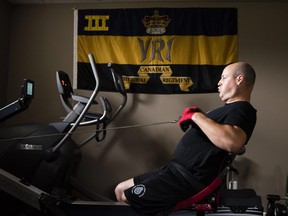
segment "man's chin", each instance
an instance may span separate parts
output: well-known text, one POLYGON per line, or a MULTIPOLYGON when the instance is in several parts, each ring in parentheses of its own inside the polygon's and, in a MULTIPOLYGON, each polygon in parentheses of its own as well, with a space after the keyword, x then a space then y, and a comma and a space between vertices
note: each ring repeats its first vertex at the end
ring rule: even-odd
POLYGON ((223 96, 219 94, 219 98, 224 102, 227 102, 228 99, 223 97, 223 96))

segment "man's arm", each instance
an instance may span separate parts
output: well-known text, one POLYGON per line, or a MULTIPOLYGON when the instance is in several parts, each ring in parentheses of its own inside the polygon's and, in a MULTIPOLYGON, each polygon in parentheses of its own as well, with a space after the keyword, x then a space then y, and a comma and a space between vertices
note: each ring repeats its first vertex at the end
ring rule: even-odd
POLYGON ((206 135, 211 141, 211 142, 219 148, 225 150, 229 152, 237 153, 244 145, 246 141, 247 137, 246 133, 239 127, 238 126, 224 125, 217 123, 211 119, 207 117, 201 112, 196 112, 192 117, 192 121, 199 126, 199 127, 206 135))

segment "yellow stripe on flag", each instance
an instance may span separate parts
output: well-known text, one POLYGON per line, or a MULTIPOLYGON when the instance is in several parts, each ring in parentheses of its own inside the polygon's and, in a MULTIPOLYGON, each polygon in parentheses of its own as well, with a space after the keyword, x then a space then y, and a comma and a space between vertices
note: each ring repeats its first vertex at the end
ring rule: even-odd
POLYGON ((95 61, 100 64, 109 62, 117 64, 148 65, 166 65, 170 64, 193 65, 225 65, 238 60, 238 39, 237 35, 213 36, 175 36, 171 35, 161 36, 108 36, 97 36, 77 36, 78 44, 78 62, 90 63, 87 57, 89 53, 94 53, 95 61))

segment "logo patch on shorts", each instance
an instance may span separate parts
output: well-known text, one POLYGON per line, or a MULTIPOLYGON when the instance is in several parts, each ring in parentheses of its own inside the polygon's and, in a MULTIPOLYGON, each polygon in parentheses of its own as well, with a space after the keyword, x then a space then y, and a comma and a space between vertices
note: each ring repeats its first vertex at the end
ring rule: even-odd
POLYGON ((137 195, 135 196, 141 197, 145 194, 146 190, 146 189, 145 185, 141 184, 137 185, 132 188, 132 194, 137 195))

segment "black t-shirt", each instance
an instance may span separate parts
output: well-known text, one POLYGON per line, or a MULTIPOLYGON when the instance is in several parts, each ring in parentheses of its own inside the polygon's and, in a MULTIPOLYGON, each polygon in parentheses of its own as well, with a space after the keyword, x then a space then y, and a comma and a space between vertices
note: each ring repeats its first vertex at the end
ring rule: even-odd
MULTIPOLYGON (((202 131, 196 126, 188 130, 178 144, 176 148, 174 153, 173 160, 180 164, 190 171, 194 177, 196 179, 204 184, 208 185, 212 180, 214 180, 218 173, 222 162, 228 153, 214 145, 202 131)), ((247 102, 233 102, 235 103, 230 103, 223 106, 207 113, 206 116, 210 118, 218 123, 231 125, 239 127, 246 133, 247 137, 246 144, 251 136, 256 123, 256 112, 257 112, 251 104, 247 102)))

